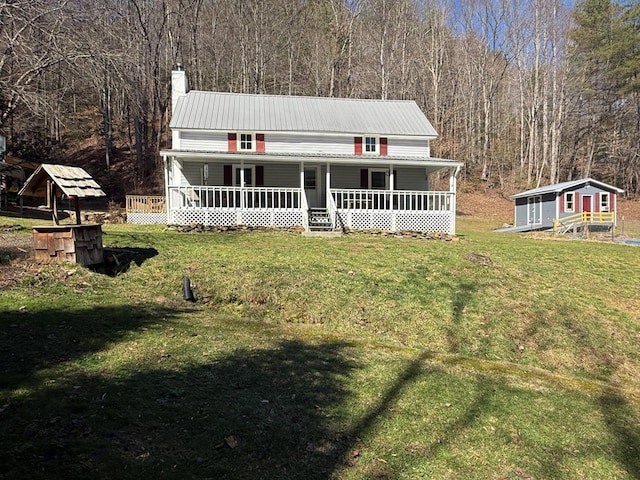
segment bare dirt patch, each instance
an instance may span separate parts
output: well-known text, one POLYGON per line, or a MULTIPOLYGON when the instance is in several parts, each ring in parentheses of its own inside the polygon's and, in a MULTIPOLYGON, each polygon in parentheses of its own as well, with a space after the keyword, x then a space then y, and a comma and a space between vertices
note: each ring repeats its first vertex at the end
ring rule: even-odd
POLYGON ((499 223, 509 223, 513 222, 513 217, 514 205, 513 201, 502 195, 496 192, 458 192, 457 199, 457 214, 459 215, 475 217, 499 223))
POLYGON ((29 272, 34 265, 33 257, 34 259, 32 240, 30 236, 19 235, 12 233, 7 233, 8 226, 0 226, 0 289, 12 287, 19 283, 24 276, 29 272))

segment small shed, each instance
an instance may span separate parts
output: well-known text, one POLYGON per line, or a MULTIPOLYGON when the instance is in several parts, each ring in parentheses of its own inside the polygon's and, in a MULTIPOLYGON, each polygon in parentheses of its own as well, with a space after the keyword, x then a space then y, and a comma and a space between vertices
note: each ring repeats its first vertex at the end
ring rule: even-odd
POLYGON ((558 230, 582 226, 596 226, 612 227, 616 225, 617 194, 623 193, 623 189, 589 178, 576 180, 532 189, 510 196, 515 202, 515 217, 514 230, 523 231, 550 229, 558 230))
POLYGON ((81 198, 93 198, 106 196, 97 182, 82 168, 47 164, 42 164, 28 179, 19 194, 46 198, 52 210, 53 226, 33 226, 33 238, 36 260, 45 263, 56 261, 68 261, 85 265, 91 265, 104 262, 101 225, 97 224, 81 224, 81 218, 79 202, 81 198), (60 225, 57 203, 59 197, 66 197, 74 201, 76 224, 60 225))

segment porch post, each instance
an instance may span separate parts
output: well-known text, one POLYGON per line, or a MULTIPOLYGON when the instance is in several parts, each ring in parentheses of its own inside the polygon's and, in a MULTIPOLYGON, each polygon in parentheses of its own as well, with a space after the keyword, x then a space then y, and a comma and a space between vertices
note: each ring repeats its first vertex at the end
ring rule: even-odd
POLYGON ((453 192, 451 203, 451 211, 452 217, 451 225, 452 225, 450 234, 455 235, 455 223, 456 219, 457 199, 457 195, 456 191, 457 187, 456 177, 460 170, 460 166, 454 168, 450 168, 450 192, 453 192))
POLYGON ((240 166, 240 208, 237 215, 237 224, 243 224, 244 222, 243 215, 245 207, 245 178, 244 165, 244 161, 241 157, 240 166))
POLYGON ((164 179, 165 201, 166 219, 167 223, 171 223, 170 214, 170 204, 169 183, 170 179, 169 172, 169 166, 173 161, 173 157, 163 156, 164 164, 164 179))
POLYGON ((325 189, 325 204, 327 207, 330 205, 331 191, 331 179, 330 164, 331 163, 327 162, 326 167, 325 189))
POLYGON ((304 211, 303 206, 306 205, 308 209, 308 207, 306 199, 306 195, 304 187, 305 183, 304 167, 304 163, 302 160, 299 165, 300 188, 301 201, 300 202, 300 208, 304 216, 304 211), (302 197, 304 197, 304 202, 302 201, 302 197))

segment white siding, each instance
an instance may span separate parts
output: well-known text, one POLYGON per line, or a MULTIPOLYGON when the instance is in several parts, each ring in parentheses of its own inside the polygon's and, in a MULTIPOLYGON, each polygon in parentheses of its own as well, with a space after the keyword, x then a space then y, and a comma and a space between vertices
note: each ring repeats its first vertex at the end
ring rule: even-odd
POLYGON ((407 157, 424 157, 430 155, 429 141, 426 139, 410 139, 388 138, 388 156, 407 157))
POLYGON ((311 135, 279 134, 265 134, 265 153, 292 153, 325 154, 350 155, 354 153, 354 137, 311 135))
POLYGON ((331 166, 331 188, 342 189, 361 189, 360 180, 360 167, 356 166, 331 166))
MULTIPOLYGON (((298 154, 347 155, 354 155, 354 136, 328 135, 298 135, 294 133, 265 133, 265 153, 280 154, 298 154)), ((206 132, 182 131, 177 136, 174 131, 173 148, 178 150, 197 151, 226 152, 228 148, 227 132, 206 132)), ((388 141, 388 156, 405 157, 426 157, 430 155, 429 139, 407 139, 390 137, 388 141)))
POLYGON ((423 191, 428 189, 428 183, 425 169, 417 168, 393 168, 396 172, 396 176, 397 190, 423 191))
POLYGON ((223 152, 228 150, 228 138, 226 132, 185 132, 180 132, 180 138, 179 147, 181 150, 196 151, 212 151, 223 152))
MULTIPOLYGON (((194 185, 202 185, 202 178, 203 162, 184 162, 182 170, 183 174, 183 178, 180 184, 181 186, 194 185)), ((211 169, 210 171, 210 177, 211 175, 211 169)))
MULTIPOLYGON (((360 189, 361 168, 377 168, 373 166, 366 167, 350 166, 332 166, 331 171, 331 188, 340 189, 360 189)), ((421 168, 394 168, 396 175, 397 190, 405 190, 420 191, 427 190, 428 184, 425 169, 421 168)))
POLYGON ((299 169, 297 164, 278 165, 268 164, 264 164, 264 187, 271 187, 298 188, 300 187, 300 178, 299 169))

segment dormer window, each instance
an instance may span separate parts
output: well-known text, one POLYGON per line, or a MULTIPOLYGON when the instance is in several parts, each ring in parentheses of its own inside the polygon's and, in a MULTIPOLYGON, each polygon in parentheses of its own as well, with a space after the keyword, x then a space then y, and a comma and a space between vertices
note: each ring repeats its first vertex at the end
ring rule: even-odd
POLYGON ((250 133, 240 133, 238 141, 238 151, 255 151, 254 134, 250 133))

